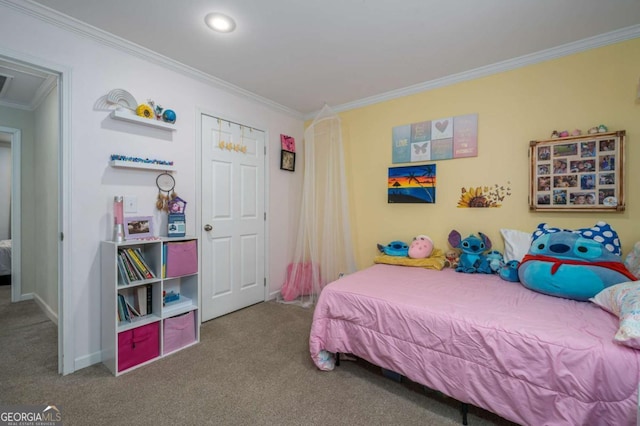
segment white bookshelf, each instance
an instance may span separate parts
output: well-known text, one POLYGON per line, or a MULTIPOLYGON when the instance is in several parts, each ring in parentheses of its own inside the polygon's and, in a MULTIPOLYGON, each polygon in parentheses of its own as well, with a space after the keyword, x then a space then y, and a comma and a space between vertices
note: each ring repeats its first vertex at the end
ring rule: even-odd
POLYGON ((102 362, 117 376, 147 364, 177 351, 198 343, 200 319, 199 304, 199 265, 196 272, 177 277, 163 278, 163 266, 166 262, 165 256, 167 244, 188 242, 193 241, 198 244, 196 237, 165 238, 154 240, 134 240, 118 243, 111 241, 103 241, 101 247, 101 323, 102 362), (118 250, 129 248, 139 250, 155 277, 147 279, 127 282, 119 271, 118 260, 118 250), (140 317, 131 317, 130 321, 118 321, 118 298, 120 293, 137 310, 140 302, 135 296, 138 290, 143 287, 151 294, 150 313, 140 317), (163 306, 163 292, 176 292, 181 296, 178 301, 163 306), (128 338, 138 343, 140 352, 129 348, 128 338))

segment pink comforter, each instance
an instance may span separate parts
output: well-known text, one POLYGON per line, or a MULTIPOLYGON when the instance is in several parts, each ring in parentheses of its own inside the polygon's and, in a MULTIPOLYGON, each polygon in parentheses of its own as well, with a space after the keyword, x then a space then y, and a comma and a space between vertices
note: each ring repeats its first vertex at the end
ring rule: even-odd
POLYGON ((380 264, 344 277, 326 286, 316 305, 310 336, 310 353, 318 366, 317 356, 320 351, 351 353, 457 399, 486 409, 517 423, 531 425, 630 425, 636 423, 638 385, 640 378, 640 352, 614 343, 612 339, 617 329, 618 319, 589 302, 578 302, 539 294, 493 275, 457 273, 449 269, 441 271, 380 264))

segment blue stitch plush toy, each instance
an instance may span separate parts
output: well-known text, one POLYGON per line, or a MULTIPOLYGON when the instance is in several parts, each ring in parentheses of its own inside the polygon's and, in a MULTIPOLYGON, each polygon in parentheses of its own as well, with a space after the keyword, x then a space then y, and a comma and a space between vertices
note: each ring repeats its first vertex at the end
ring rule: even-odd
POLYGON ((452 230, 448 237, 449 244, 454 248, 459 248, 462 252, 460 255, 459 264, 455 272, 472 273, 484 273, 489 274, 493 273, 486 256, 484 252, 491 249, 492 245, 490 240, 485 234, 478 232, 480 238, 471 234, 467 238, 462 239, 460 234, 457 230, 452 230))
POLYGON ((386 245, 377 244, 377 249, 382 253, 391 256, 395 256, 406 257, 408 256, 409 246, 407 243, 400 241, 393 241, 386 245))
POLYGON ((519 279, 526 288, 550 295, 582 301, 586 301, 605 288, 618 283, 635 280, 635 278, 625 267, 620 256, 621 246, 617 233, 606 222, 598 222, 593 227, 574 230, 561 229, 548 227, 545 223, 541 223, 533 234, 533 239, 529 253, 523 259, 518 270, 519 279))

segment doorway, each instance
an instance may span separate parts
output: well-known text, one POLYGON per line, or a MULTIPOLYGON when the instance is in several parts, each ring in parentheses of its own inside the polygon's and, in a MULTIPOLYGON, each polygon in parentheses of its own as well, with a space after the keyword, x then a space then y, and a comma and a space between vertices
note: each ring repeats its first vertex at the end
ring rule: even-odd
POLYGON ((200 242, 201 254, 202 321, 206 321, 263 301, 266 297, 265 244, 266 215, 265 210, 265 132, 252 127, 202 113, 201 118, 201 221, 202 225, 200 242))
POLYGON ((69 70, 19 53, 0 49, 0 69, 5 85, 0 97, 0 130, 11 135, 12 147, 12 197, 11 218, 12 260, 12 302, 33 299, 50 320, 58 326, 58 373, 65 374, 73 372, 73 359, 65 360, 64 353, 72 353, 73 341, 71 337, 69 319, 63 316, 64 284, 64 271, 70 269, 66 248, 62 241, 65 230, 69 230, 70 218, 63 214, 68 211, 69 197, 68 185, 70 172, 68 159, 70 151, 67 140, 69 111, 67 107, 70 94, 68 82, 69 70), (43 81, 35 90, 35 94, 30 97, 24 81, 43 81), (23 95, 18 95, 18 88, 23 89, 24 99, 31 98, 23 103, 23 95))

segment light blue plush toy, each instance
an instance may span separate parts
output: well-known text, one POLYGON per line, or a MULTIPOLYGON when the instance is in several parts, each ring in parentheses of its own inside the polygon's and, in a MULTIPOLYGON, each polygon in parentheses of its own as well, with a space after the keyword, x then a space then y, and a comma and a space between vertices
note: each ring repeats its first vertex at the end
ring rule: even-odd
POLYGON ((493 273, 499 273, 501 268, 504 263, 504 261, 502 253, 496 250, 490 250, 486 255, 487 260, 489 267, 493 273))
POLYGON ((516 260, 512 260, 506 263, 503 263, 499 272, 499 276, 504 280, 512 282, 519 282, 518 269, 520 262, 516 260))
POLYGON ((454 248, 459 248, 462 252, 460 255, 459 264, 455 272, 472 273, 484 273, 489 274, 493 273, 486 256, 484 252, 491 249, 491 241, 485 234, 478 232, 480 238, 470 234, 467 238, 463 239, 458 231, 452 230, 448 237, 449 244, 454 248))
POLYGON ((620 255, 621 245, 616 232, 606 223, 598 222, 594 227, 575 230, 550 228, 542 222, 533 234, 531 247, 528 254, 523 258, 518 271, 519 278, 523 285, 529 289, 550 295, 582 301, 587 301, 605 288, 615 284, 636 279, 625 267, 620 255))

